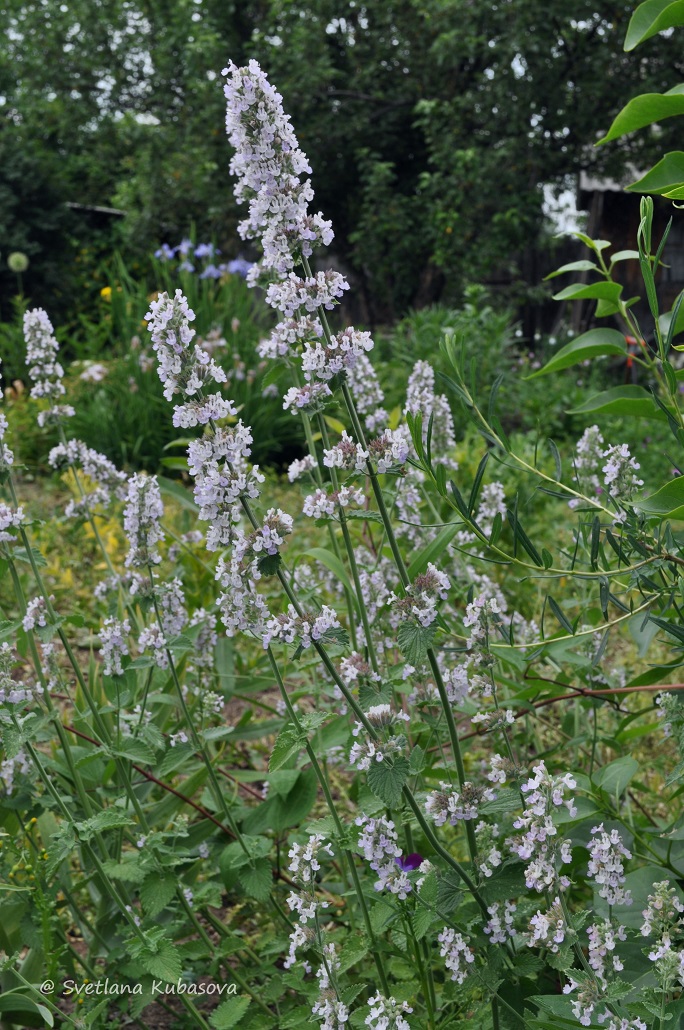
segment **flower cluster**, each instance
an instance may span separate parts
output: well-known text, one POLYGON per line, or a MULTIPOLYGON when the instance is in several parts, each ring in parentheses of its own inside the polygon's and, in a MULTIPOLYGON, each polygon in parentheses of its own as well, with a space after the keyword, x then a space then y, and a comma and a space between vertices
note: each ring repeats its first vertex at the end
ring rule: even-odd
POLYGON ((68 518, 83 515, 88 516, 97 504, 107 508, 114 496, 120 501, 127 498, 127 481, 125 473, 118 470, 110 460, 81 441, 75 439, 57 445, 50 450, 48 462, 52 468, 59 469, 66 467, 80 467, 87 478, 95 484, 93 489, 86 492, 81 484, 82 495, 78 501, 71 500, 67 505, 65 513, 68 518))
POLYGON ((34 700, 35 696, 43 693, 40 684, 28 685, 23 682, 15 680, 12 675, 12 671, 16 666, 11 646, 7 643, 3 643, 0 647, 0 705, 9 705, 15 708, 20 705, 28 705, 34 700))
POLYGON ((138 473, 129 479, 127 502, 124 512, 124 528, 129 541, 129 551, 125 560, 126 567, 137 569, 157 564, 162 560, 156 545, 164 539, 164 532, 161 525, 164 509, 157 480, 143 473, 138 473))
POLYGON ((614 828, 608 834, 604 829, 602 824, 591 828, 592 838, 589 846, 590 858, 588 869, 589 876, 593 877, 599 888, 599 896, 605 898, 610 905, 629 905, 633 902, 630 891, 623 888, 625 881, 623 858, 632 859, 632 854, 623 845, 619 831, 614 828))
MULTIPOLYGON (((317 614, 307 613, 298 614, 292 605, 288 605, 288 612, 272 617, 267 624, 266 631, 269 643, 273 640, 279 640, 285 643, 292 643, 296 642, 305 650, 316 642, 321 641, 328 635, 341 628, 337 614, 332 608, 324 605, 317 614)), ((265 638, 263 646, 268 646, 265 638)))
POLYGON ((414 621, 425 628, 429 627, 437 617, 437 601, 448 597, 450 582, 448 576, 436 568, 432 563, 428 563, 426 571, 415 578, 412 584, 406 588, 405 596, 400 598, 392 593, 389 598, 394 615, 401 621, 414 621))
POLYGON ((469 966, 475 962, 475 955, 469 945, 469 939, 450 927, 445 927, 438 936, 438 942, 440 946, 440 956, 445 959, 445 967, 451 974, 450 979, 459 984, 464 983, 469 971, 469 966))
POLYGON ((560 777, 550 776, 543 761, 534 766, 534 776, 521 785, 521 790, 525 797, 525 808, 523 813, 514 820, 513 827, 523 833, 507 840, 510 850, 527 864, 525 876, 527 888, 543 892, 554 888, 562 890, 570 885, 568 878, 557 873, 557 862, 566 863, 571 861, 570 840, 558 840, 558 832, 553 822, 552 815, 554 811, 564 806, 572 816, 577 813, 573 800, 564 798, 565 788, 574 789, 577 785, 570 773, 560 777))
POLYGON ((539 909, 530 921, 530 929, 526 940, 530 947, 538 945, 546 947, 552 952, 558 952, 561 944, 565 941, 568 931, 560 899, 556 897, 544 914, 539 909))
POLYGON ((290 863, 289 870, 298 889, 290 892, 287 901, 290 911, 297 914, 298 923, 290 937, 290 953, 284 964, 286 968, 290 968, 296 960, 296 952, 298 948, 310 944, 313 936, 308 924, 315 921, 317 912, 328 907, 328 902, 319 900, 316 891, 317 875, 321 869, 319 855, 323 853, 334 858, 334 853, 329 843, 324 843, 325 839, 321 834, 311 835, 305 845, 293 843, 289 852, 290 863))
POLYGON ((338 508, 361 507, 365 504, 365 496, 362 489, 352 486, 343 486, 329 493, 320 488, 304 499, 303 508, 303 513, 312 518, 334 518, 338 508))
MULTIPOLYGON (((383 733, 385 739, 380 741, 376 740, 357 741, 352 746, 349 757, 350 763, 362 772, 369 769, 373 761, 382 762, 388 757, 403 751, 405 742, 405 738, 401 736, 397 737, 387 736, 388 732, 401 722, 409 722, 409 716, 403 712, 394 712, 389 704, 380 704, 369 708, 365 714, 368 721, 373 728, 383 733)), ((356 722, 352 732, 355 737, 359 736, 365 731, 362 722, 356 722)))
POLYGON ((0 544, 5 543, 13 543, 17 538, 12 530, 19 529, 25 519, 24 512, 22 507, 13 508, 3 501, 0 501, 0 544))
POLYGON ((383 816, 371 818, 362 813, 354 822, 361 828, 358 840, 358 845, 371 869, 377 873, 378 879, 374 886, 376 891, 388 890, 404 900, 413 888, 405 870, 399 865, 403 853, 397 842, 398 838, 393 821, 383 816))
POLYGON ((507 900, 503 904, 503 911, 501 911, 501 903, 497 902, 488 907, 489 919, 484 928, 484 933, 488 935, 491 943, 504 943, 511 937, 516 936, 517 931, 514 926, 514 917, 517 907, 514 902, 507 900))
POLYGON ((33 383, 30 397, 49 400, 49 408, 38 415, 38 424, 42 426, 75 415, 73 406, 55 403, 67 393, 63 384, 64 370, 57 358, 59 345, 54 335, 53 327, 45 311, 41 307, 25 312, 23 325, 26 348, 26 363, 29 367, 29 376, 33 383))
POLYGON ((110 676, 118 676, 123 675, 122 657, 129 655, 127 638, 132 630, 128 619, 120 621, 112 617, 107 617, 99 634, 104 674, 110 676))
POLYGON ((414 367, 408 382, 405 412, 414 416, 421 415, 423 442, 426 446, 430 420, 432 420, 431 449, 435 462, 445 464, 453 469, 457 469, 457 464, 451 457, 456 442, 453 418, 446 395, 435 393, 435 373, 430 364, 424 361, 418 361, 414 367))
POLYGON ((477 818, 480 804, 494 800, 496 795, 492 788, 479 787, 466 780, 459 789, 453 789, 449 783, 441 782, 441 790, 433 791, 429 794, 424 806, 427 814, 434 821, 436 826, 443 826, 448 819, 451 825, 456 825, 459 820, 471 820, 477 818))
POLYGON ((200 510, 199 519, 211 523, 207 534, 206 545, 208 550, 215 551, 231 543, 236 526, 241 516, 241 498, 258 498, 260 486, 264 479, 257 466, 250 466, 246 460, 251 453, 252 434, 249 428, 240 421, 231 429, 219 428, 212 435, 192 441, 188 448, 188 466, 190 474, 195 478, 194 496, 200 510))
POLYGON ((410 1025, 404 1018, 404 1013, 410 1014, 413 1010, 406 1001, 399 1003, 392 997, 386 998, 379 994, 368 999, 369 1013, 363 1023, 375 1030, 410 1030, 410 1025))

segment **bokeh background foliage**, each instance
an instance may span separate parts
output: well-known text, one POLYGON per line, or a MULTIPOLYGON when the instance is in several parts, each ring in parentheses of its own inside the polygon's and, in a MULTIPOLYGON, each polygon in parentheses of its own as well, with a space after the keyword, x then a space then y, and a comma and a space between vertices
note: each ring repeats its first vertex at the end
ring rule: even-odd
MULTIPOLYGON (((336 229, 335 258, 355 274, 366 321, 388 320, 426 302, 459 300, 466 281, 502 283, 516 300, 539 285, 533 254, 545 238, 542 185, 565 186, 580 168, 617 175, 625 161, 645 165, 654 150, 649 133, 596 150, 592 145, 630 95, 663 90, 677 80, 681 55, 676 39, 649 40, 639 62, 619 52, 632 5, 628 0, 501 0, 497 3, 465 0, 305 0, 111 0, 7 1, 0 11, 0 237, 3 255, 19 249, 32 259, 23 287, 61 322, 92 306, 100 281, 94 272, 116 247, 143 267, 160 241, 176 242, 194 222, 198 236, 235 250, 236 212, 230 189, 220 73, 227 60, 258 59, 285 96, 303 147, 311 159, 318 202, 336 229)), ((1 261, 0 314, 6 319, 17 280, 1 261)))

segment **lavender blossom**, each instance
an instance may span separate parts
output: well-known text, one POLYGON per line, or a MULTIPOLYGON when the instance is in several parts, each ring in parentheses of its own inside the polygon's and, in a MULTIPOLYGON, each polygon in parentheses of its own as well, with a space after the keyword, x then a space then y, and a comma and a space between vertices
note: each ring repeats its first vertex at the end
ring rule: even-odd
POLYGON ((54 330, 46 312, 41 307, 25 312, 23 324, 26 347, 26 362, 29 367, 29 376, 33 383, 30 394, 35 399, 46 399, 49 403, 49 409, 38 414, 38 422, 40 426, 75 415, 73 407, 56 403, 66 392, 63 382, 64 372, 63 368, 57 359, 59 345, 54 335, 54 330))
POLYGON ((143 568, 160 563, 162 559, 156 547, 165 537, 160 521, 164 513, 159 487, 156 479, 143 473, 138 473, 129 479, 128 492, 128 502, 124 512, 124 528, 129 540, 129 551, 125 561, 126 568, 143 568))

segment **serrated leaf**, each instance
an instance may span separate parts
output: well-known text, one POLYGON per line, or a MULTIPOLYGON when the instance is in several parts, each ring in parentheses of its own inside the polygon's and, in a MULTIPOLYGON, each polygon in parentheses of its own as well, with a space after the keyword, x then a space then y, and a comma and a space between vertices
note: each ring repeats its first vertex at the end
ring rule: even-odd
POLYGON ((258 558, 257 565, 259 571, 263 577, 268 577, 276 575, 282 563, 281 553, 277 552, 274 554, 265 554, 258 558))
POLYGON ((494 799, 481 805, 479 811, 483 814, 502 814, 519 809, 522 805, 520 794, 517 790, 510 788, 499 791, 494 799))
POLYGON ((154 764, 155 760, 155 755, 153 750, 147 744, 140 740, 131 739, 124 742, 122 747, 112 749, 112 754, 118 757, 125 758, 133 762, 145 764, 154 764))
POLYGON ((293 725, 289 724, 280 731, 272 751, 269 762, 269 771, 273 772, 281 769, 290 758, 298 753, 306 745, 306 737, 297 729, 293 725))
POLYGON ((397 643, 402 654, 408 663, 416 667, 424 665, 427 660, 427 652, 433 640, 436 628, 434 624, 428 627, 424 627, 417 623, 407 621, 400 624, 397 633, 397 643))
POLYGON ((368 785, 375 794, 391 808, 397 807, 401 799, 403 787, 409 775, 409 761, 403 756, 394 757, 392 762, 386 759, 380 762, 373 761, 368 771, 367 776, 368 785))
POLYGON ((268 899, 272 886, 272 869, 270 861, 265 858, 259 858, 239 870, 239 880, 246 894, 258 901, 264 901, 268 899))
POLYGON ((118 808, 111 807, 100 812, 86 821, 75 824, 81 841, 90 841, 95 834, 111 829, 120 828, 131 825, 132 820, 129 814, 118 808))
POLYGON ((153 873, 146 878, 140 890, 140 899, 146 916, 155 917, 168 905, 175 895, 176 891, 176 880, 173 876, 157 873, 153 873))
POLYGON ((138 956, 140 963, 144 969, 154 977, 168 983, 175 983, 182 977, 182 967, 180 955, 171 941, 163 940, 159 946, 156 952, 145 950, 138 956))
POLYGON ((141 867, 139 856, 135 855, 131 859, 119 862, 109 859, 103 863, 103 868, 107 875, 124 882, 141 883, 147 875, 145 869, 141 867))
POLYGON ((219 1005, 209 1018, 210 1025, 216 1030, 230 1030, 240 1020, 247 1010, 250 1004, 250 998, 245 996, 236 996, 225 1000, 219 1005))

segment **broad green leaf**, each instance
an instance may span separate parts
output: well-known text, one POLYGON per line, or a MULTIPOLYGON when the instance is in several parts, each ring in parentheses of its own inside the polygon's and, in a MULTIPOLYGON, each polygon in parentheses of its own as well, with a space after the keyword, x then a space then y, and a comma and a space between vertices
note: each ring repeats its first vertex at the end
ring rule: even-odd
POLYGON ((158 476, 157 479, 161 493, 176 500, 181 506, 196 514, 200 510, 193 500, 192 493, 176 480, 171 480, 162 476, 158 476))
POLYGON ((684 184, 684 151, 674 151, 667 154, 641 178, 627 187, 628 191, 660 195, 679 185, 684 184))
POLYGON ((163 981, 173 983, 179 980, 182 975, 182 967, 180 955, 171 941, 163 941, 156 952, 146 951, 138 957, 144 969, 154 977, 163 981))
POLYGON ((128 759, 132 762, 146 764, 154 764, 155 760, 155 755, 152 749, 145 742, 138 740, 128 740, 119 748, 112 749, 112 753, 116 756, 128 759))
POLYGON ((649 392, 639 385, 627 385, 610 389, 594 395, 577 408, 570 410, 569 414, 589 414, 594 415, 599 413, 643 418, 661 421, 667 421, 667 416, 656 404, 649 392))
POLYGON ((504 789, 498 791, 496 796, 493 800, 486 802, 480 806, 480 811, 484 814, 490 815, 507 813, 519 809, 522 803, 519 791, 514 789, 504 789))
POLYGON ((304 556, 308 556, 313 558, 325 565, 337 578, 352 597, 358 610, 356 598, 353 587, 346 570, 340 559, 330 551, 321 547, 314 547, 304 552, 304 556))
POLYGON ((279 734, 274 746, 269 762, 269 771, 273 772, 281 768, 292 756, 297 754, 306 743, 306 738, 293 726, 288 723, 279 734))
POLYGON ((567 272, 576 271, 599 271, 599 267, 593 262, 587 259, 583 259, 568 263, 547 275, 544 280, 545 281, 556 277, 567 272))
POLYGON ((424 572, 430 562, 434 563, 448 547, 454 537, 463 524, 459 522, 446 525, 437 536, 418 552, 413 559, 407 571, 411 580, 424 572))
POLYGON ((140 891, 140 899, 146 916, 154 917, 160 914, 173 898, 176 892, 176 878, 172 875, 166 875, 154 873, 147 877, 140 891))
POLYGON ((627 250, 619 251, 612 255, 611 260, 611 265, 627 260, 639 260, 639 252, 636 250, 627 250))
POLYGON ((238 996, 229 998, 222 1002, 212 1014, 209 1019, 210 1026, 217 1030, 231 1030, 242 1017, 245 1013, 250 1004, 250 998, 243 996, 238 996))
POLYGON ((367 773, 368 784, 374 794, 387 804, 391 808, 397 807, 401 799, 403 787, 409 775, 409 762, 404 756, 398 756, 391 763, 387 760, 379 762, 373 761, 367 773))
POLYGON ((574 283, 558 293, 554 293, 553 300, 608 300, 617 303, 622 292, 622 286, 618 283, 600 282, 598 283, 574 283))
POLYGON ((594 774, 593 782, 613 797, 622 793, 639 769, 639 762, 630 756, 623 756, 603 767, 594 774))
POLYGON ((636 498, 633 503, 636 508, 648 515, 659 516, 663 518, 684 519, 684 476, 680 476, 667 483, 653 494, 647 497, 636 498))
POLYGON ((405 660, 415 667, 419 667, 427 661, 427 651, 431 644, 435 630, 434 624, 427 628, 412 622, 403 622, 399 627, 397 634, 397 641, 400 650, 405 660))
POLYGON ((684 113, 684 84, 679 84, 665 93, 649 93, 640 95, 631 100, 617 115, 607 133, 598 143, 604 143, 636 131, 646 126, 684 113))
POLYGON ((337 419, 328 415, 323 415, 324 419, 329 428, 341 435, 347 430, 344 424, 337 419))
POLYGON ((591 250, 598 254, 603 250, 610 247, 612 245, 610 241, 599 239, 594 239, 581 232, 573 232, 572 235, 581 242, 585 244, 591 250))
POLYGON ((609 355, 615 355, 626 356, 628 349, 624 336, 616 330, 607 328, 597 328, 583 334, 560 349, 543 368, 524 378, 532 379, 567 368, 583 361, 609 355))
POLYGON ((684 0, 647 0, 639 5, 631 16, 624 43, 624 50, 628 52, 632 50, 642 42, 662 31, 669 28, 684 25, 684 0))
POLYGON ((270 894, 272 885, 272 869, 270 861, 265 858, 258 858, 248 865, 241 868, 239 872, 239 879, 247 895, 259 901, 266 901, 270 894))

